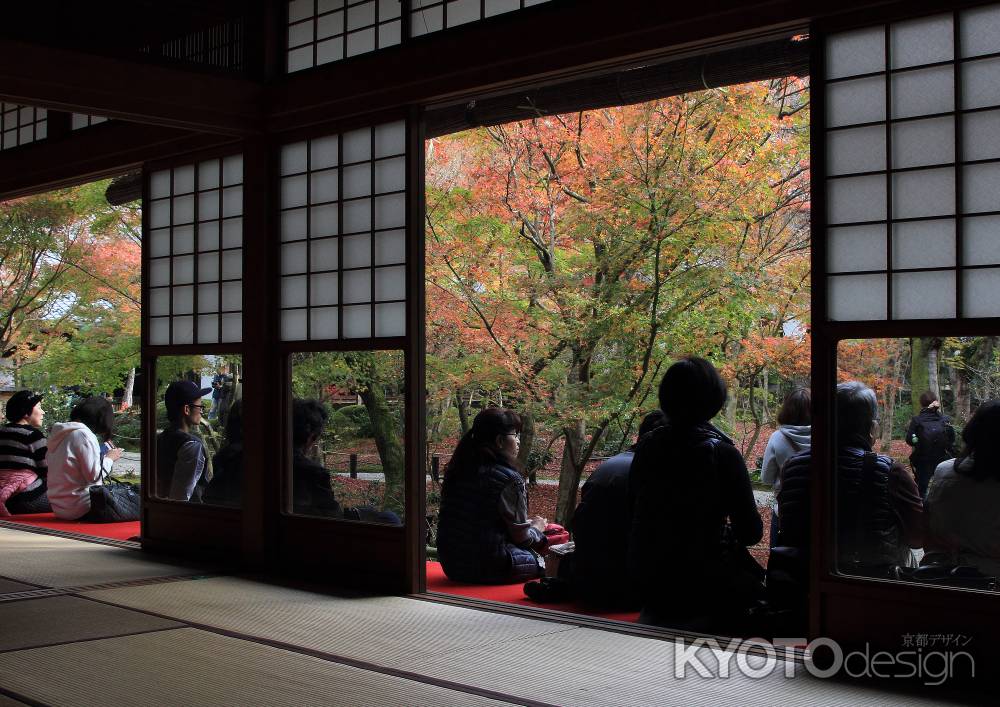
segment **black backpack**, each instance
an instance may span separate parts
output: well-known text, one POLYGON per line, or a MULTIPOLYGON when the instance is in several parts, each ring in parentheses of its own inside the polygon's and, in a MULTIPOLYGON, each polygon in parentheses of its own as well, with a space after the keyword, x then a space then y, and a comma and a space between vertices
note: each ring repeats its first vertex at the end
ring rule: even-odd
POLYGON ((917 439, 913 456, 922 460, 935 461, 944 460, 953 456, 951 428, 948 418, 939 415, 934 417, 920 419, 915 429, 917 439))

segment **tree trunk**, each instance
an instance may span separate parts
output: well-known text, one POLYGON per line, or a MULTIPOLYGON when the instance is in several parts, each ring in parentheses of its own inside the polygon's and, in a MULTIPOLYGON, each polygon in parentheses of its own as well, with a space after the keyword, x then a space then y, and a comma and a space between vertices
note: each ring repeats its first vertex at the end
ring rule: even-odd
POLYGON ((940 400, 940 394, 939 377, 938 373, 939 367, 938 365, 940 344, 931 343, 927 352, 928 382, 928 388, 934 395, 936 399, 940 400))
POLYGON ((970 387, 966 377, 966 372, 959 369, 951 368, 951 374, 952 386, 954 393, 954 413, 955 421, 958 425, 963 426, 971 415, 971 402, 970 387))
POLYGON ((468 417, 468 408, 465 403, 462 392, 460 389, 456 394, 457 402, 457 406, 462 436, 470 430, 470 423, 468 417))
POLYGON ((883 405, 884 413, 881 428, 881 450, 888 451, 892 439, 897 392, 895 387, 900 375, 901 361, 898 355, 894 357, 892 364, 892 380, 890 384, 885 386, 883 397, 883 405))
POLYGON ((922 393, 929 389, 928 370, 928 352, 930 339, 922 338, 913 338, 910 340, 911 346, 911 372, 910 376, 911 406, 914 414, 918 414, 921 410, 919 399, 922 393))
POLYGON ((581 460, 581 452, 586 436, 585 424, 583 420, 578 420, 571 426, 564 429, 566 439, 561 462, 555 522, 560 524, 567 528, 571 527, 571 521, 577 502, 577 491, 584 466, 581 460))
POLYGON ((387 404, 382 388, 377 379, 360 392, 360 396, 369 414, 373 435, 379 455, 385 479, 385 487, 382 502, 382 510, 390 510, 402 517, 404 512, 404 455, 403 448, 396 433, 395 422, 387 404))
POLYGON ((124 388, 122 399, 121 408, 124 410, 131 408, 133 404, 133 394, 136 374, 136 370, 133 366, 129 371, 124 388))
POLYGON ((533 416, 530 412, 525 412, 521 415, 522 425, 520 446, 518 457, 518 461, 522 469, 528 472, 528 479, 530 484, 537 484, 537 479, 536 470, 528 468, 529 457, 534 443, 535 435, 535 428, 533 416))

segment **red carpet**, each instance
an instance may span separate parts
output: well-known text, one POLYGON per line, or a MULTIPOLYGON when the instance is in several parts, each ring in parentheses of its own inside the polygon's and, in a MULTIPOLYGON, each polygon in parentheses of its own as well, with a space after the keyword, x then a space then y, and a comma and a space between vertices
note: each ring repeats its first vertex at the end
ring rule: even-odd
POLYGON ((445 576, 440 563, 429 560, 426 564, 427 591, 532 607, 543 608, 627 622, 637 622, 639 612, 604 612, 596 611, 583 604, 572 602, 539 604, 528 599, 523 593, 523 583, 508 585, 476 585, 453 582, 445 576))
POLYGON ((113 523, 91 523, 57 520, 53 513, 43 513, 41 514, 30 514, 16 515, 4 518, 4 520, 36 527, 72 532, 98 537, 120 540, 127 540, 138 537, 140 533, 140 521, 113 523))

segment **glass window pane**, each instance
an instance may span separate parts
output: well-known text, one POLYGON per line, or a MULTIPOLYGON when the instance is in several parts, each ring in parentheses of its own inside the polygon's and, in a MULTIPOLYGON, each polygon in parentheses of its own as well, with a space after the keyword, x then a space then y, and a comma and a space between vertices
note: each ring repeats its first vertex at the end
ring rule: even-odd
MULTIPOLYGON (((214 355, 162 356, 155 361, 157 429, 161 430, 155 440, 153 459, 153 496, 174 501, 239 507, 241 500, 243 459, 241 409, 243 369, 240 355, 214 355), (180 453, 186 444, 193 452, 189 457, 180 453)), ((214 341, 219 338, 216 314, 198 317, 199 339, 214 341)))
POLYGON ((827 127, 835 127, 886 120, 885 76, 877 76, 827 85, 826 90, 827 96, 827 127))
POLYGON ((836 321, 869 320, 886 320, 886 274, 871 274, 869 275, 828 276, 829 319, 836 321))
POLYGON ((892 76, 892 118, 900 118, 954 111, 954 72, 951 66, 936 67, 899 73, 892 76))
POLYGON ((828 253, 828 271, 832 273, 841 272, 881 270, 886 269, 887 246, 886 235, 886 226, 881 224, 863 226, 832 228, 827 231, 828 253))
POLYGON ((893 218, 905 218, 955 214, 955 183, 954 168, 940 168, 892 174, 893 194, 893 218))
POLYGON ((892 160, 895 169, 949 163, 955 162, 955 135, 954 118, 950 116, 923 120, 908 121, 892 125, 892 160))
POLYGON ((948 14, 903 21, 890 26, 890 52, 892 67, 895 69, 952 60, 954 56, 952 15, 948 14))
POLYGON ((291 356, 292 429, 299 432, 292 435, 292 465, 286 472, 285 509, 293 514, 396 525, 401 525, 403 516, 404 446, 404 357, 401 351, 368 351, 364 352, 340 352, 296 353, 291 356))
POLYGON ((893 225, 893 268, 900 269, 955 266, 955 222, 950 219, 945 220, 920 221, 897 223, 893 225))
POLYGON ((954 318, 956 308, 956 298, 955 271, 931 271, 925 272, 898 273, 893 275, 893 319, 903 319, 954 318))
POLYGON ((827 183, 828 213, 828 223, 834 224, 880 220, 886 219, 886 177, 882 175, 855 177, 832 180, 827 183))
POLYGON ((834 175, 884 170, 886 166, 886 128, 882 125, 835 131, 827 133, 827 174, 834 175))

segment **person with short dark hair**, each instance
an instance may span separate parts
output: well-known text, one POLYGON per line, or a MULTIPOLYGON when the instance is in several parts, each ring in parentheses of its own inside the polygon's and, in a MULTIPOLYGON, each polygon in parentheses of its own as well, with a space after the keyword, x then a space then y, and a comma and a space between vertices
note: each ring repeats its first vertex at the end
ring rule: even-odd
POLYGON ((45 460, 47 449, 47 439, 41 428, 45 416, 41 403, 43 396, 29 390, 16 391, 7 402, 5 409, 7 424, 0 426, 0 515, 47 512, 51 510, 47 497, 47 468, 45 460))
POLYGON ((294 399, 292 405, 292 443, 293 453, 292 468, 293 494, 293 512, 299 514, 316 515, 339 518, 343 516, 343 510, 336 498, 331 486, 330 472, 321 464, 310 458, 309 453, 321 438, 329 417, 326 409, 319 401, 312 399, 294 399))
POLYGON ((110 443, 114 427, 114 415, 112 405, 103 396, 92 396, 79 403, 71 410, 69 422, 55 424, 48 439, 49 497, 53 513, 62 520, 105 521, 91 509, 91 487, 103 485, 104 475, 110 473, 113 463, 120 458, 122 450, 110 443), (108 443, 108 452, 102 457, 100 443, 108 443))
MULTIPOLYGON (((635 450, 642 438, 665 423, 665 415, 658 409, 643 417, 635 443, 627 450, 604 461, 589 477, 582 487, 580 502, 575 511, 571 527, 575 544, 574 552, 566 558, 574 594, 592 603, 610 607, 639 608, 633 585, 622 578, 622 558, 627 557, 630 529, 628 481, 635 450)), ((564 571, 560 566, 560 578, 564 571)))
POLYGON ((200 502, 206 485, 205 473, 207 458, 203 441, 191 432, 200 424, 204 406, 201 399, 213 389, 200 387, 191 380, 173 381, 167 388, 164 396, 169 426, 156 437, 156 496, 172 500, 200 502))
POLYGON ((928 487, 925 512, 928 517, 922 564, 962 565, 973 566, 984 574, 1000 577, 1000 502, 1000 400, 992 400, 981 404, 964 428, 962 434, 963 448, 958 457, 941 463, 935 471, 928 487))
POLYGON ((919 398, 921 409, 919 413, 911 419, 906 432, 905 441, 913 450, 910 456, 910 460, 917 482, 921 497, 926 497, 929 481, 938 465, 948 459, 955 458, 955 446, 956 436, 949 417, 943 414, 940 409, 940 403, 932 391, 925 391, 919 398))
POLYGON ((641 623, 732 635, 740 635, 747 610, 763 595, 763 571, 746 549, 761 540, 763 528, 742 454, 727 436, 709 422, 724 406, 728 392, 725 383, 710 361, 692 356, 670 366, 659 386, 659 402, 667 422, 639 440, 628 478, 632 520, 628 549, 630 574, 642 601, 641 623))
POLYGON ((470 429, 462 437, 445 469, 442 487, 437 537, 438 556, 446 576, 454 581, 482 584, 498 584, 523 582, 543 575, 544 564, 539 553, 547 544, 544 533, 547 521, 540 517, 528 518, 525 480, 517 466, 522 421, 517 413, 504 408, 486 408, 477 414, 470 429))
POLYGON ((810 448, 811 444, 811 399, 809 389, 797 388, 787 395, 777 416, 778 428, 769 438, 764 453, 761 470, 761 482, 772 485, 775 496, 772 502, 770 543, 773 547, 777 534, 777 519, 778 509, 776 497, 780 487, 780 469, 789 458, 810 448))
MULTIPOLYGON (((874 453, 872 448, 879 431, 877 398, 874 391, 856 380, 838 384, 836 391, 837 460, 835 490, 836 557, 841 572, 870 576, 887 576, 896 566, 913 566, 912 548, 921 548, 923 540, 923 506, 917 486, 911 473, 891 457, 874 453)), ((791 571, 804 593, 808 588, 808 561, 811 531, 810 481, 811 451, 806 451, 789 459, 783 467, 779 494, 779 528, 775 548, 793 548, 796 552, 798 569, 791 571)))

